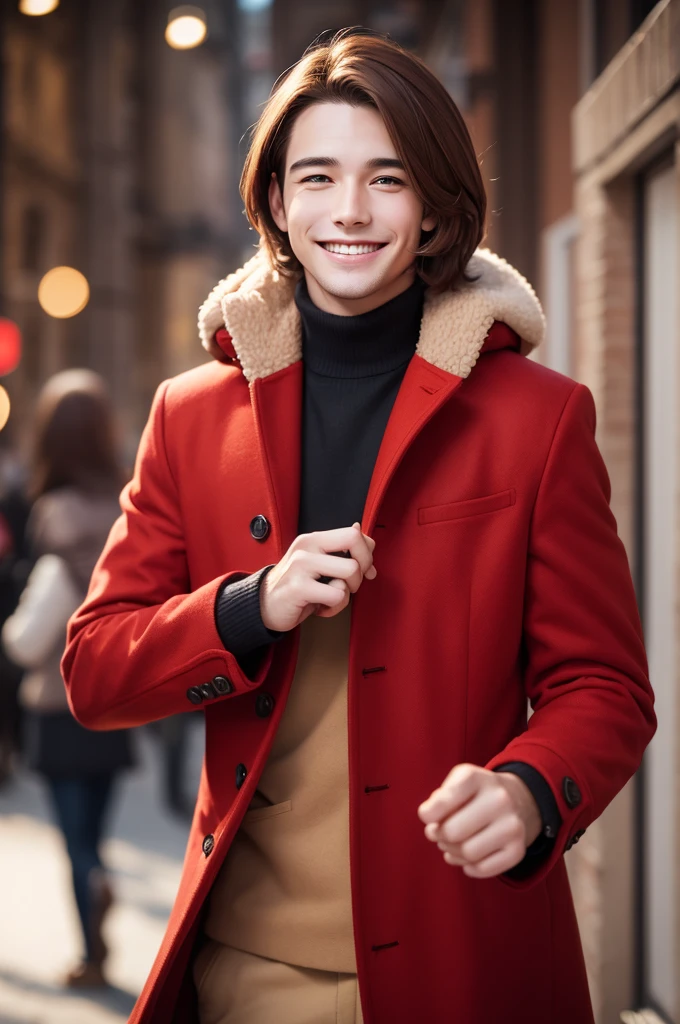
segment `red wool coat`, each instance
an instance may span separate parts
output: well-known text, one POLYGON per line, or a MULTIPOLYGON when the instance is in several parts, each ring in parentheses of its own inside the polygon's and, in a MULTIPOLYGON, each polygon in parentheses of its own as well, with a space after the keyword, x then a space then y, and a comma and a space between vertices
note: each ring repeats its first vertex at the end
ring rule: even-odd
MULTIPOLYGON (((453 293, 427 298, 418 347, 405 375, 375 465, 361 526, 375 541, 377 576, 353 597, 348 684, 352 895, 358 973, 365 1024, 501 1024, 587 1024, 592 1018, 582 954, 563 855, 636 770, 655 725, 642 636, 627 560, 609 505, 609 480, 594 439, 595 405, 587 388, 524 357, 543 334, 543 318, 534 293, 515 270, 486 252, 472 257, 472 281, 453 293), (426 840, 415 810, 458 762, 492 766, 513 760, 528 762, 548 780, 564 821, 550 859, 527 881, 469 879, 426 840)), ((132 726, 201 705, 206 717, 206 751, 201 786, 176 903, 155 965, 130 1020, 136 1024, 191 1023, 197 1019, 189 959, 208 892, 258 782, 286 702, 296 662, 297 630, 272 647, 252 679, 220 642, 214 619, 215 593, 223 580, 279 560, 296 535, 299 494, 302 367, 299 322, 290 282, 270 273, 260 255, 216 288, 200 312, 204 345, 216 334, 228 361, 202 365, 160 386, 141 442, 134 479, 122 494, 122 512, 96 569, 87 599, 71 621, 63 668, 73 710, 81 723, 96 729, 132 726), (258 717, 254 704, 263 690, 275 699, 271 717, 258 717), (250 522, 264 514, 271 530, 262 541, 250 535, 250 522), (239 789, 237 764, 248 771, 239 789)))

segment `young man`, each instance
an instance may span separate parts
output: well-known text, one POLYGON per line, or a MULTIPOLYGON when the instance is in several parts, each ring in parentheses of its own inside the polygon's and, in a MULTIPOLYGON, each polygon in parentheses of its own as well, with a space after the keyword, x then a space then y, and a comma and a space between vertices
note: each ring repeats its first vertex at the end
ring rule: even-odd
POLYGON ((388 41, 351 30, 313 48, 279 83, 255 130, 242 184, 247 214, 262 236, 258 254, 215 289, 200 311, 200 337, 218 360, 160 385, 140 448, 136 472, 83 606, 73 618, 63 667, 75 715, 93 729, 135 725, 195 706, 206 711, 205 767, 176 905, 153 971, 131 1019, 135 1024, 449 1023, 586 1024, 593 1016, 563 856, 635 771, 655 726, 642 637, 626 556, 608 506, 609 480, 594 440, 595 409, 588 389, 523 357, 543 338, 544 320, 531 286, 503 261, 477 248, 484 232, 485 194, 468 132, 448 94, 421 62, 388 41))

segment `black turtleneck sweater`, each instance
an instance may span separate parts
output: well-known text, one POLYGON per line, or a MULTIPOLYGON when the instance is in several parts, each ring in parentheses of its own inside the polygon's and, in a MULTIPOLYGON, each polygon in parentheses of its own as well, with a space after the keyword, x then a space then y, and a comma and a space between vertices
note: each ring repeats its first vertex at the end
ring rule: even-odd
MULTIPOLYGON (((304 382, 303 386, 302 455, 298 534, 347 526, 361 520, 373 469, 387 422, 408 364, 416 349, 423 307, 424 285, 419 277, 406 291, 376 309, 356 316, 340 316, 321 311, 310 299, 304 279, 297 286, 295 300, 301 317, 304 382)), ((265 646, 279 639, 284 634, 267 629, 261 618, 259 591, 262 582, 271 565, 219 589, 216 604, 216 626, 226 648, 239 658, 245 670, 250 672, 265 646)), ((530 848, 526 858, 511 874, 522 878, 549 852, 561 820, 552 792, 542 776, 529 765, 515 761, 499 768, 519 775, 531 790, 543 815, 544 833, 530 848)))
MULTIPOLYGON (((371 476, 384 431, 407 366, 415 352, 422 314, 425 285, 418 277, 406 291, 376 309, 356 316, 340 316, 322 311, 311 301, 303 278, 297 286, 295 300, 301 317, 303 365, 303 398, 300 500, 298 534, 344 527, 361 520, 371 476)), ((242 658, 283 635, 265 628, 260 615, 259 588, 271 565, 222 589, 217 601, 216 617, 219 633, 228 650, 242 658)))
POLYGON ((304 377, 301 492, 298 533, 348 526, 361 519, 373 469, 386 425, 406 369, 415 351, 422 314, 424 287, 419 277, 407 290, 377 309, 355 316, 340 316, 324 312, 314 305, 303 281, 297 286, 296 299, 302 322, 304 377))

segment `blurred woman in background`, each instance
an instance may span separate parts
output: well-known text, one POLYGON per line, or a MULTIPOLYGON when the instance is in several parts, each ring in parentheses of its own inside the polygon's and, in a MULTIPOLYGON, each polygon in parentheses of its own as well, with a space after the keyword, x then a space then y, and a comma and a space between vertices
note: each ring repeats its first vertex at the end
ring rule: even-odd
POLYGON ((36 561, 18 605, 2 629, 2 641, 9 658, 26 669, 19 694, 26 718, 26 755, 29 766, 44 777, 71 864, 74 894, 83 936, 85 958, 66 976, 65 985, 75 988, 106 985, 102 969, 108 951, 102 936, 102 921, 114 898, 98 850, 117 774, 132 763, 130 737, 128 731, 92 732, 78 724, 69 711, 60 669, 68 618, 83 600, 96 561, 119 510, 118 495, 124 479, 116 454, 113 419, 105 384, 97 374, 87 370, 66 370, 49 379, 38 400, 30 493, 33 502, 27 533, 36 561))

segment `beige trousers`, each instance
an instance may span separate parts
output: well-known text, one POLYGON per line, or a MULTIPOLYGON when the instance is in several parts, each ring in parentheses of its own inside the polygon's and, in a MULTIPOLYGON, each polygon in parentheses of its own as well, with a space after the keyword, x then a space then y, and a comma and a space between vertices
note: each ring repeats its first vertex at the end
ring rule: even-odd
POLYGON ((208 939, 195 958, 193 970, 197 990, 200 1024, 363 1024, 363 1019, 356 975, 304 968, 257 956, 208 939))

